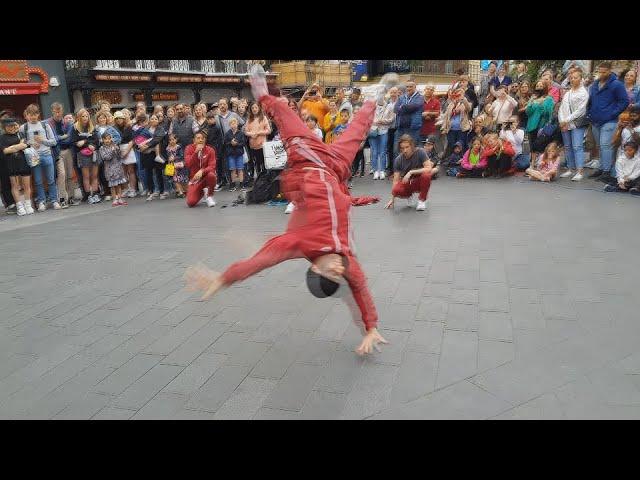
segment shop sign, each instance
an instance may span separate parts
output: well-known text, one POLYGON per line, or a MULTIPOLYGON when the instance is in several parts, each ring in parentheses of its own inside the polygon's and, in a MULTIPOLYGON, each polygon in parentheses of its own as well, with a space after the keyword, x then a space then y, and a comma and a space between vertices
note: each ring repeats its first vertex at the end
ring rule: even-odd
POLYGON ((160 75, 156 77, 158 82, 178 82, 197 83, 202 82, 202 77, 198 76, 176 76, 160 75))
POLYGON ((27 69, 27 60, 0 60, 0 81, 7 82, 29 82, 29 73, 27 69))
MULTIPOLYGON (((179 101, 179 96, 178 92, 153 92, 152 95, 152 101, 179 101)), ((138 102, 141 101, 145 101, 144 93, 133 93, 133 99, 138 102)))
POLYGON ((95 77, 96 80, 107 81, 151 81, 151 75, 124 75, 102 74, 96 74, 95 77))

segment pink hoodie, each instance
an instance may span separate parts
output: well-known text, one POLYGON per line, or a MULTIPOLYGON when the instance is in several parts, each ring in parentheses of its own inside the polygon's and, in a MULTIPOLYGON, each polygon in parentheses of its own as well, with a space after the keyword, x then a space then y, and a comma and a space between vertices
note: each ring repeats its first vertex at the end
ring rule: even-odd
POLYGON ((481 149, 479 153, 480 157, 478 162, 475 166, 471 165, 469 161, 470 149, 468 149, 465 153, 461 161, 461 167, 467 170, 471 170, 474 168, 486 168, 487 164, 487 157, 483 155, 483 149, 481 149))

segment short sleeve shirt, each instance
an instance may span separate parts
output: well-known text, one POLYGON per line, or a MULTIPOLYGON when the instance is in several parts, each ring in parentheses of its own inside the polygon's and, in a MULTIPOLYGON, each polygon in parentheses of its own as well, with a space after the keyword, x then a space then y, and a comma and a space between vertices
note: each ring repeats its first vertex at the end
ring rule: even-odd
POLYGON ((420 148, 417 148, 411 157, 407 158, 403 154, 399 154, 394 161, 393 170, 394 168, 394 173, 397 172, 402 176, 406 175, 410 170, 423 168, 424 163, 428 158, 428 157, 424 149, 420 148))

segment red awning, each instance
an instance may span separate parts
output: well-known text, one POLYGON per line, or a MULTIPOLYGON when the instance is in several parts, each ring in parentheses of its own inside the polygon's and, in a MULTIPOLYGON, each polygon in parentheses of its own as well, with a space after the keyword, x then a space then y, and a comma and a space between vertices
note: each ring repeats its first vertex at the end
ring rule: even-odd
POLYGON ((0 96, 5 95, 36 95, 41 93, 41 83, 0 83, 0 96))

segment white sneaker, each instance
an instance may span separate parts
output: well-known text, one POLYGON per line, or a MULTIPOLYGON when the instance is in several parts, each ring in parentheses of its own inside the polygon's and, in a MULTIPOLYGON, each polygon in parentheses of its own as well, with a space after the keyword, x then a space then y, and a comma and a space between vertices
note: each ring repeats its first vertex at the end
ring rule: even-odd
POLYGON ((373 175, 373 180, 378 180, 379 178, 379 174, 376 170, 373 175))
POLYGON ((27 214, 24 204, 22 202, 18 202, 16 206, 18 216, 23 216, 27 214))
POLYGON ((146 199, 147 202, 152 201, 154 198, 153 194, 149 194, 146 199))
POLYGON ((169 195, 169 194, 165 192, 161 194, 160 194, 159 198, 162 200, 167 199, 169 195))
POLYGON ((104 197, 104 200, 107 201, 111 201, 112 199, 111 195, 108 195, 104 197))
POLYGON ((567 170, 567 171, 560 175, 560 178, 566 178, 570 177, 574 175, 572 171, 571 170, 567 170))
POLYGON ((578 173, 574 176, 573 176, 571 180, 574 181, 580 181, 584 178, 583 174, 579 173, 578 173))
POLYGON ((407 202, 408 206, 413 208, 414 207, 416 206, 416 199, 415 194, 412 194, 408 199, 407 197, 407 202))
POLYGON ((295 204, 292 202, 290 202, 287 206, 284 213, 286 214, 290 214, 294 211, 295 207, 295 204))
POLYGON ((102 200, 99 194, 95 194, 93 197, 94 203, 100 203, 102 200))
POLYGON ((42 212, 46 210, 46 204, 43 202, 39 202, 37 210, 40 212, 42 212))
POLYGON ((59 202, 53 202, 53 208, 54 210, 58 210, 62 209, 62 208, 59 202))
POLYGON ((126 196, 129 198, 135 198, 137 196, 137 192, 135 190, 131 190, 131 189, 127 192, 126 196))
POLYGON ((206 198, 206 202, 208 207, 213 207, 217 204, 212 196, 207 196, 206 198))
POLYGON ((152 195, 154 199, 159 198, 159 192, 154 192, 152 195))
POLYGON ((424 211, 426 208, 426 201, 418 201, 416 208, 417 211, 424 211))
POLYGON ((384 171, 380 171, 379 174, 379 178, 380 180, 384 180, 385 179, 385 175, 384 171))
POLYGON ((31 201, 26 201, 28 202, 24 203, 24 207, 27 215, 35 214, 34 213, 34 211, 33 206, 31 201))

